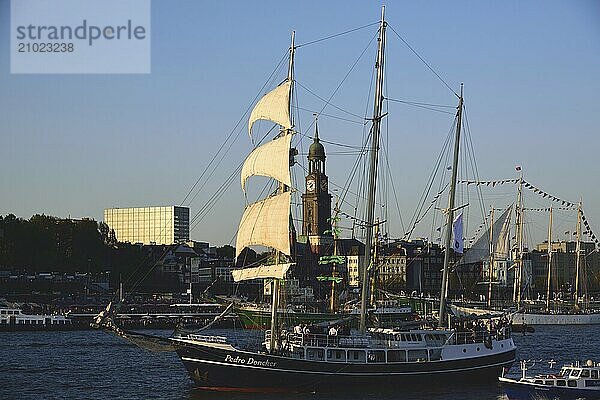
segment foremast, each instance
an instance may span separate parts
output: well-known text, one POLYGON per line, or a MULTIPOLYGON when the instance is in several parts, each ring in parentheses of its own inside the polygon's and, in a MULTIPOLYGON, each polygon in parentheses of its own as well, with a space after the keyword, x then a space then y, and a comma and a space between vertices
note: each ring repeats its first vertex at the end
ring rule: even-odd
POLYGON ((275 250, 275 265, 269 265, 232 271, 235 281, 254 279, 272 279, 271 337, 268 341, 269 351, 273 352, 277 349, 278 315, 280 289, 280 280, 285 278, 286 271, 293 265, 291 262, 281 263, 282 256, 291 261, 293 250, 292 236, 293 226, 290 213, 291 205, 291 178, 290 169, 293 164, 293 155, 297 153, 291 148, 291 139, 294 132, 291 105, 294 75, 295 32, 292 32, 289 54, 289 63, 287 79, 260 99, 251 112, 248 123, 248 130, 251 137, 254 123, 259 120, 268 120, 281 126, 280 132, 273 140, 254 149, 246 159, 241 169, 241 185, 245 191, 246 179, 257 175, 269 177, 278 182, 278 189, 273 195, 246 207, 239 226, 236 241, 236 258, 242 250, 252 245, 263 245, 275 250))
POLYGON ((369 297, 369 278, 371 269, 372 257, 371 253, 373 240, 374 217, 378 162, 379 141, 382 116, 383 100, 385 37, 386 26, 385 17, 385 6, 383 6, 381 12, 381 18, 379 31, 378 44, 377 59, 375 67, 377 71, 377 76, 374 103, 373 122, 371 133, 371 141, 369 171, 368 191, 366 207, 366 226, 365 251, 362 274, 361 301, 359 332, 364 335, 366 328, 367 300, 369 297))
MULTIPOLYGON (((272 291, 271 295, 272 299, 271 310, 271 339, 269 342, 269 352, 275 352, 278 339, 279 326, 278 321, 278 314, 280 290, 280 279, 274 278, 272 284, 272 291)), ((295 32, 292 30, 291 39, 291 43, 289 51, 289 63, 287 81, 290 82, 290 92, 288 108, 289 109, 291 126, 293 127, 293 114, 291 109, 292 99, 293 77, 294 56, 295 50, 295 32)), ((291 189, 283 182, 279 182, 279 192, 283 193, 287 192, 291 189)), ((280 253, 279 249, 276 253, 276 265, 279 265, 280 261, 280 253)), ((289 129, 288 132, 281 134, 286 135, 290 134, 289 129)))
POLYGON ((445 236, 445 249, 444 262, 440 294, 440 302, 438 328, 446 326, 445 313, 448 284, 449 265, 451 253, 450 254, 451 244, 452 228, 454 217, 456 189, 459 155, 461 130, 462 120, 463 98, 463 88, 461 83, 461 92, 460 94, 457 115, 457 122, 454 143, 454 148, 451 180, 448 205, 448 209, 446 210, 447 218, 445 236))

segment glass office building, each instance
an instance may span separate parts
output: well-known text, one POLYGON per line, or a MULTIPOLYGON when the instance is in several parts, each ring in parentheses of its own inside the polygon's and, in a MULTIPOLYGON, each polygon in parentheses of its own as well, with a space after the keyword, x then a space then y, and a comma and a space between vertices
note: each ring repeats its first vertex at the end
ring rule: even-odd
POLYGON ((189 240, 189 208, 176 206, 161 206, 157 207, 121 208, 104 209, 104 221, 115 233, 117 241, 122 242, 150 244, 167 244, 167 245, 189 240))

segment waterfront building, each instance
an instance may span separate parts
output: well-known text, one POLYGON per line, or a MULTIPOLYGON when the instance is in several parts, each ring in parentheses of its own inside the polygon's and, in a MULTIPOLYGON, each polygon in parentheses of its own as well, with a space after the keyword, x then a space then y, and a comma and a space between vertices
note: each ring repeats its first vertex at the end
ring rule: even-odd
POLYGON ((189 239, 189 208, 177 206, 161 206, 155 207, 116 208, 104 209, 104 221, 115 234, 117 241, 123 242, 147 244, 168 245, 188 241, 189 239))
POLYGON ((378 262, 378 267, 376 271, 376 275, 379 286, 384 289, 393 291, 398 290, 405 290, 407 285, 407 263, 408 259, 406 249, 401 247, 399 248, 392 248, 386 253, 380 256, 378 262))
POLYGON ((151 272, 147 277, 142 285, 142 290, 154 292, 184 292, 190 287, 190 283, 193 285, 200 283, 200 272, 202 265, 202 257, 195 252, 194 249, 186 244, 178 244, 176 245, 148 245, 140 246, 147 255, 148 265, 151 272))
POLYGON ((349 288, 358 289, 360 284, 360 276, 364 260, 364 254, 365 248, 363 243, 354 238, 346 239, 338 239, 338 252, 345 257, 345 264, 341 266, 340 270, 345 274, 342 278, 347 279, 349 288))

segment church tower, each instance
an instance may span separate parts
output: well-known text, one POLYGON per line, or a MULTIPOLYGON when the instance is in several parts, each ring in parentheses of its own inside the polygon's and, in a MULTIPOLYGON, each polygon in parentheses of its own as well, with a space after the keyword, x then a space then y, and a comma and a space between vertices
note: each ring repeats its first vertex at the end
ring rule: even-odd
POLYGON ((319 248, 324 244, 332 242, 331 225, 331 201, 332 197, 328 191, 328 178, 325 172, 325 150, 319 139, 317 120, 315 120, 315 129, 314 142, 309 146, 308 163, 308 174, 305 179, 306 185, 305 193, 302 195, 303 209, 303 217, 302 234, 308 237, 312 248, 316 253, 320 253, 319 248))

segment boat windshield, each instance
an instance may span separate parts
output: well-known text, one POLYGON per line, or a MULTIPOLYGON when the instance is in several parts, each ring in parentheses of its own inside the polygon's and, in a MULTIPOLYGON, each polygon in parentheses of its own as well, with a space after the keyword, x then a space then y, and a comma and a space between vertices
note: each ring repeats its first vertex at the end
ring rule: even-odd
POLYGON ((585 369, 581 371, 581 377, 584 378, 589 378, 590 376, 590 370, 586 369, 585 369))

